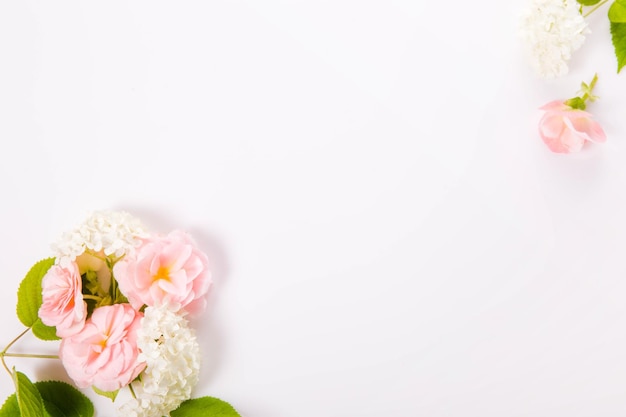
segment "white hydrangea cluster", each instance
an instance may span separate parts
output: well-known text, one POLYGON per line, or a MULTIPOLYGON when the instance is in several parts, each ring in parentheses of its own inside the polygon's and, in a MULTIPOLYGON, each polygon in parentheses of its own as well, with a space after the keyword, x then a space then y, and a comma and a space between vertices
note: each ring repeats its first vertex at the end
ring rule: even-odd
POLYGON ((520 34, 528 50, 532 66, 539 75, 545 78, 553 78, 565 75, 568 71, 568 62, 573 52, 581 47, 585 40, 585 35, 590 33, 587 23, 580 12, 580 6, 576 0, 532 0, 531 5, 522 18, 520 34))
POLYGON ((165 306, 155 307, 146 307, 139 331, 137 343, 140 350, 139 360, 146 361, 146 368, 140 376, 141 380, 132 384, 136 397, 119 407, 119 415, 126 417, 158 417, 167 416, 183 402, 191 397, 191 392, 198 381, 200 365, 200 349, 193 330, 189 326, 185 317, 165 306))
POLYGON ((113 255, 120 257, 139 244, 141 237, 148 236, 139 220, 126 212, 118 211, 97 211, 90 214, 85 221, 73 230, 63 234, 60 240, 53 244, 52 248, 59 264, 65 266, 88 249, 97 252, 103 251, 105 255, 113 255))

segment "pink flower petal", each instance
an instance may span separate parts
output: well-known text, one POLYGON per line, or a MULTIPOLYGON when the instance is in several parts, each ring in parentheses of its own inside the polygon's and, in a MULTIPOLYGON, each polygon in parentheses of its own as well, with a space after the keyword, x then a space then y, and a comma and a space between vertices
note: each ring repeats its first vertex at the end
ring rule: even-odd
POLYGON ((566 127, 565 124, 565 118, 559 114, 553 113, 546 113, 541 120, 539 125, 540 129, 540 133, 544 136, 552 138, 558 138, 566 127))
POLYGON ((145 239, 142 245, 138 247, 134 254, 127 256, 118 262, 114 268, 114 273, 123 292, 135 308, 139 308, 143 305, 154 306, 165 302, 178 305, 186 310, 185 306, 196 300, 206 296, 211 285, 211 276, 208 269, 208 258, 197 247, 189 235, 179 231, 175 231, 166 236, 158 236, 145 239))
POLYGON ((82 296, 82 283, 77 263, 73 262, 65 267, 56 264, 50 268, 42 280, 42 304, 39 310, 38 314, 44 324, 51 326, 56 326, 56 332, 58 337, 68 337, 80 331, 84 325, 87 313, 87 308, 82 296))
POLYGON ((572 128, 570 122, 567 118, 564 123, 569 127, 564 130, 560 138, 560 144, 567 149, 566 153, 570 153, 579 152, 582 148, 585 142, 585 137, 581 134, 572 128))
POLYGON ((572 125, 575 130, 586 135, 586 139, 593 142, 598 143, 602 143, 606 142, 606 135, 604 131, 598 122, 592 119, 588 118, 581 117, 571 119, 572 125))
POLYGON ((573 109, 559 101, 553 101, 540 108, 546 111, 539 123, 539 133, 541 138, 551 151, 557 153, 568 153, 581 151, 586 140, 601 143, 606 141, 606 136, 602 128, 597 122, 593 120, 591 114, 581 110, 573 109))
POLYGON ((60 357, 68 374, 81 389, 92 385, 103 391, 114 391, 128 385, 145 367, 145 363, 138 360, 139 353, 136 342, 137 338, 136 333, 140 325, 140 321, 143 315, 135 310, 128 304, 117 304, 95 308, 91 317, 80 332, 62 340, 60 350, 60 357))
POLYGON ((562 101, 558 100, 554 100, 540 107, 540 109, 545 111, 548 112, 560 111, 564 111, 571 108, 568 106, 562 101))

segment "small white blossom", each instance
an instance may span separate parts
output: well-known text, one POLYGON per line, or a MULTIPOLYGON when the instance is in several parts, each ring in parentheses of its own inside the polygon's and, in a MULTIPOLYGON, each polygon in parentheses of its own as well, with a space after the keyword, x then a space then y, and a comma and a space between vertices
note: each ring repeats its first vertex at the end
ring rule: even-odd
POLYGON ((65 266, 88 249, 95 252, 103 251, 106 256, 113 255, 119 258, 140 244, 140 238, 147 236, 140 220, 125 212, 111 211, 98 211, 92 213, 86 220, 72 231, 64 233, 59 241, 51 246, 59 264, 65 266))
POLYGON ((581 47, 585 40, 585 35, 590 33, 587 23, 580 12, 580 6, 576 0, 532 0, 531 6, 523 16, 520 30, 520 34, 528 50, 532 66, 539 75, 545 78, 553 78, 565 75, 568 71, 567 63, 573 52, 581 47))
POLYGON ((140 376, 141 380, 132 384, 136 397, 120 407, 118 415, 126 417, 158 417, 167 416, 183 402, 191 397, 191 392, 198 381, 200 362, 200 350, 193 330, 188 326, 188 322, 183 315, 172 310, 167 305, 158 307, 147 307, 138 334, 137 344, 140 350, 139 360, 146 361, 146 368, 140 376))

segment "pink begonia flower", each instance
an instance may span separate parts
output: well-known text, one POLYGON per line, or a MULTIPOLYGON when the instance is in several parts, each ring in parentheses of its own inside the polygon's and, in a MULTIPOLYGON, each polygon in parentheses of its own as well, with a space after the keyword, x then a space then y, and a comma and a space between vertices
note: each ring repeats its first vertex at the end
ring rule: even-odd
POLYGON ((142 244, 133 253, 128 255, 117 263, 114 268, 114 275, 119 284, 119 288, 137 310, 144 305, 153 306, 168 304, 174 308, 181 308, 188 313, 197 314, 206 307, 206 296, 212 283, 207 256, 199 250, 191 237, 182 231, 175 231, 166 236, 157 236, 144 239, 142 244))
POLYGON ((546 104, 540 108, 546 112, 539 123, 539 132, 542 139, 551 151, 558 153, 570 153, 580 151, 586 141, 590 141, 598 143, 602 143, 606 141, 606 135, 599 123, 593 120, 591 114, 585 111, 573 108, 561 101, 556 100, 546 104))
POLYGON ((96 308, 82 330, 77 334, 62 340, 59 355, 68 374, 80 389, 93 386, 103 391, 115 391, 127 385, 139 375, 145 367, 145 363, 138 360, 139 351, 137 345, 137 331, 140 327, 143 314, 135 310, 128 304, 115 304, 96 308))
POLYGON ((73 262, 64 267, 57 265, 53 265, 47 272, 42 280, 42 304, 39 310, 38 314, 43 323, 47 325, 56 327, 56 333, 58 337, 67 337, 77 333, 83 328, 87 314, 87 307, 82 294, 82 282, 77 264, 73 262))

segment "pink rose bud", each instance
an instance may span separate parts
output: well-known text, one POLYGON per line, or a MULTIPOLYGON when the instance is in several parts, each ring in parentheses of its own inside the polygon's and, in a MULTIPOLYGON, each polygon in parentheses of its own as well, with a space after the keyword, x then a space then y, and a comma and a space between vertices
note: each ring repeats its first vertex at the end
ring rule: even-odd
POLYGON ((47 325, 56 327, 56 333, 58 337, 67 337, 77 333, 83 328, 87 314, 87 309, 86 304, 83 300, 81 278, 77 264, 73 262, 66 267, 55 265, 48 270, 42 281, 42 304, 39 310, 38 314, 43 323, 47 325))
POLYGON ((139 309, 144 305, 153 306, 167 304, 193 314, 198 313, 204 309, 206 304, 206 297, 212 282, 208 266, 208 257, 198 249, 195 243, 189 235, 181 231, 174 231, 168 235, 146 238, 133 254, 126 256, 114 266, 114 275, 122 291, 134 308, 139 309))
POLYGON ((79 388, 93 386, 103 391, 115 391, 127 385, 139 375, 145 367, 145 363, 138 360, 137 334, 143 314, 134 310, 129 304, 116 304, 96 308, 80 332, 62 340, 60 348, 60 357, 67 372, 79 388))
POLYGON ((542 139, 551 151, 558 153, 570 153, 580 151, 586 141, 601 143, 606 142, 606 135, 599 123, 593 120, 591 114, 583 110, 573 108, 561 101, 556 100, 546 104, 540 109, 546 111, 539 123, 539 133, 542 139))

